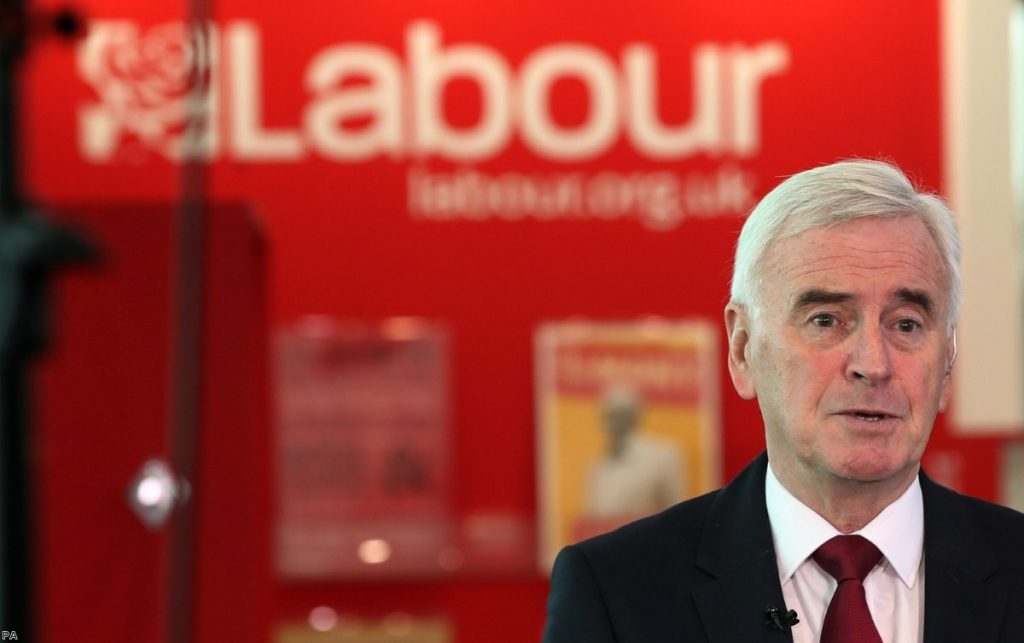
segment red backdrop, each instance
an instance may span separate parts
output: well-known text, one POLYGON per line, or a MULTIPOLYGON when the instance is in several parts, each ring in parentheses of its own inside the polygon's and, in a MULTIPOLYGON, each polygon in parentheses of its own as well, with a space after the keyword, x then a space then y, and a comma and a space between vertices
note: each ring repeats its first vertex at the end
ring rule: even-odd
MULTIPOLYGON (((277 326, 311 313, 370 320, 405 314, 444 320, 452 330, 454 509, 459 516, 500 513, 531 519, 536 509, 532 334, 538 322, 578 315, 601 319, 704 316, 719 320, 726 297, 731 251, 746 208, 784 175, 846 156, 891 158, 929 188, 942 190, 939 3, 864 1, 617 3, 576 0, 463 3, 454 1, 361 3, 318 0, 301 4, 223 0, 213 6, 211 83, 214 109, 205 149, 207 196, 212 200, 245 200, 262 215, 270 250, 270 322, 277 326), (560 184, 564 201, 545 205, 527 193, 560 184)), ((175 3, 91 0, 78 3, 93 22, 93 40, 74 49, 50 41, 37 48, 26 73, 26 177, 33 192, 49 203, 175 198, 180 192, 180 163, 167 155, 180 142, 181 112, 161 110, 181 97, 180 49, 168 44, 167 25, 180 22, 182 7, 175 3)), ((377 615, 393 611, 449 616, 461 642, 536 640, 542 625, 546 581, 541 574, 518 572, 439 582, 279 584, 265 559, 251 580, 272 592, 270 621, 303 616, 313 605, 328 604, 346 613, 377 615)), ((951 438, 940 423, 929 457, 938 453, 940 476, 974 494, 996 494, 994 442, 951 438)), ((722 369, 723 471, 730 477, 763 447, 758 409, 735 396, 722 369)), ((260 528, 272 530, 269 501, 260 528)))

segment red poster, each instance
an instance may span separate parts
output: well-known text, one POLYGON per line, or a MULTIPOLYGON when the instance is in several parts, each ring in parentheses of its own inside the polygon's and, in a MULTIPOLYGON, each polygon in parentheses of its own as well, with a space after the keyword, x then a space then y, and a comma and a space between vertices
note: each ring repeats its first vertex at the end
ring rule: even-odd
POLYGON ((292 578, 329 578, 426 575, 441 571, 442 554, 450 541, 447 364, 447 340, 444 331, 411 319, 395 319, 381 326, 345 325, 315 318, 281 331, 277 337, 279 421, 279 505, 277 564, 280 575, 292 578))

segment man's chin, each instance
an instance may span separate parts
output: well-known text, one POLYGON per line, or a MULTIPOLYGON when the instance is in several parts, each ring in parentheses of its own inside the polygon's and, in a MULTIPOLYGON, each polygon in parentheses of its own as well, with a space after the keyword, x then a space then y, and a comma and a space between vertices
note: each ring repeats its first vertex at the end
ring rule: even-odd
POLYGON ((870 457, 852 458, 848 459, 833 469, 834 475, 846 481, 867 484, 882 484, 889 482, 907 479, 915 474, 917 468, 916 463, 909 463, 905 460, 874 455, 870 457))

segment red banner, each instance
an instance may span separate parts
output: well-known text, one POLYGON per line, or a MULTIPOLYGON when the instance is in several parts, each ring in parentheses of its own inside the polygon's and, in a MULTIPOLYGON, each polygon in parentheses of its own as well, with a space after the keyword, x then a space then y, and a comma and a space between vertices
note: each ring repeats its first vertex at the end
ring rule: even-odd
MULTIPOLYGON (((246 200, 262 215, 271 256, 271 316, 280 325, 310 314, 368 320, 414 315, 443 321, 450 332, 453 507, 460 525, 482 516, 512 516, 519 525, 536 512, 532 334, 546 319, 722 318, 735 239, 747 209, 783 176, 845 156, 893 159, 924 185, 939 189, 942 165, 939 3, 929 0, 795 0, 787 2, 612 2, 519 0, 508 2, 310 0, 302 3, 218 0, 209 24, 187 29, 181 3, 84 0, 76 4, 89 16, 90 34, 73 48, 49 42, 35 49, 26 69, 24 173, 31 191, 45 203, 173 199, 183 191, 182 160, 205 161, 203 189, 211 200, 246 200)), ((449 612, 460 642, 537 640, 547 586, 534 582, 453 589, 451 601, 415 595, 408 608, 449 612), (506 616, 494 616, 491 604, 507 604, 506 616)), ((757 406, 737 399, 722 369, 722 473, 728 477, 764 446, 757 406)), ((389 595, 336 586, 323 593, 351 610, 377 613, 389 595)), ((279 612, 307 610, 306 600, 282 591, 279 612)))

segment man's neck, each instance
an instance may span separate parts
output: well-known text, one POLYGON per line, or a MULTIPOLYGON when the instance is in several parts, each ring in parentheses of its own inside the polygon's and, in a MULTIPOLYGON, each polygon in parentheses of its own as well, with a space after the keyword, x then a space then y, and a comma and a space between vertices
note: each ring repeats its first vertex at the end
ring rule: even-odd
POLYGON ((903 494, 912 483, 917 475, 919 467, 913 467, 903 475, 880 481, 866 482, 844 479, 826 475, 802 478, 786 467, 772 465, 770 460, 769 465, 777 479, 792 495, 821 516, 839 531, 848 534, 860 530, 903 494))

